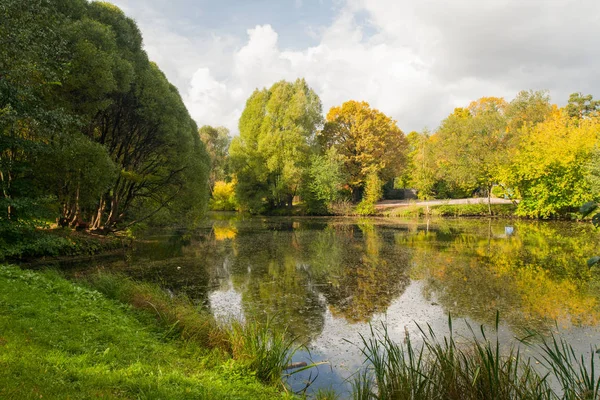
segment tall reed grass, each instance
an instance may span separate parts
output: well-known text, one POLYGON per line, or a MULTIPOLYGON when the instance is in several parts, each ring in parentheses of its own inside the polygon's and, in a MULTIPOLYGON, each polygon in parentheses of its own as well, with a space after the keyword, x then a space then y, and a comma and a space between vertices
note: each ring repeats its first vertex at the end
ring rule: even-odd
MULTIPOLYGON (((277 384, 282 382, 282 374, 292 363, 293 356, 304 346, 297 344, 296 339, 283 330, 279 330, 274 327, 270 318, 264 323, 253 320, 242 322, 234 319, 228 326, 230 348, 234 359, 247 363, 248 367, 256 373, 256 377, 261 381, 268 384, 277 384)), ((297 368, 290 372, 286 372, 285 375, 290 375, 315 366, 318 364, 312 364, 299 368, 297 368)))
POLYGON ((371 328, 370 337, 361 336, 361 348, 368 366, 357 374, 352 382, 354 399, 360 400, 375 399, 385 400, 390 399, 449 399, 472 400, 495 399, 499 400, 526 399, 577 399, 600 400, 600 379, 596 374, 594 362, 595 352, 592 348, 591 357, 577 356, 573 348, 564 340, 554 336, 547 338, 530 336, 519 344, 503 349, 497 335, 490 339, 482 325, 478 334, 468 325, 472 335, 467 344, 459 344, 452 333, 452 321, 449 317, 450 335, 439 339, 429 325, 419 328, 422 342, 416 345, 407 333, 404 343, 396 343, 391 339, 386 326, 377 329, 371 328), (523 357, 521 350, 522 346, 531 346, 537 356, 532 360, 541 363, 534 368, 531 357, 523 357))

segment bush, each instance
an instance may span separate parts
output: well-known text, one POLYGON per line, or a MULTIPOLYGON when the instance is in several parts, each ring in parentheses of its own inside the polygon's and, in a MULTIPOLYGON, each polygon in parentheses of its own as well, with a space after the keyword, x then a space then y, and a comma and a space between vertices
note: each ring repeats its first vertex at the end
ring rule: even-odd
POLYGON ((214 186, 213 191, 212 197, 209 203, 210 209, 214 211, 234 211, 238 209, 237 204, 235 196, 235 190, 236 182, 231 182, 217 181, 214 186))
POLYGON ((365 187, 365 191, 363 199, 356 207, 356 213, 360 215, 371 215, 376 213, 375 204, 380 200, 383 195, 383 184, 381 180, 376 173, 372 172, 367 177, 365 187))
POLYGON ((351 201, 344 199, 345 200, 340 200, 332 203, 330 206, 330 212, 335 215, 344 215, 342 216, 354 215, 354 207, 351 201))
POLYGON ((10 231, 0 229, 0 260, 11 259, 36 258, 65 256, 86 255, 90 255, 105 251, 122 248, 123 244, 121 238, 113 236, 106 237, 89 235, 84 233, 74 232, 69 229, 59 229, 51 230, 10 227, 15 228, 10 231))

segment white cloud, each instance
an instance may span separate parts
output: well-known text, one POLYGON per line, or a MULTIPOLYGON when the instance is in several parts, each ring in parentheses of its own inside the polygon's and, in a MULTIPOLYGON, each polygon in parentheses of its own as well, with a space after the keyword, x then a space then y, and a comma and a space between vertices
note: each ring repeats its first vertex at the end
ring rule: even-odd
POLYGON ((393 47, 378 39, 365 39, 361 26, 357 25, 352 13, 347 11, 339 15, 335 22, 323 32, 319 45, 298 51, 281 50, 278 45, 278 35, 270 25, 257 26, 248 30, 248 43, 234 52, 227 77, 219 83, 220 96, 214 96, 216 82, 207 85, 206 78, 198 79, 196 75, 210 76, 210 72, 204 65, 197 70, 185 100, 193 116, 201 123, 213 123, 215 118, 221 117, 221 123, 235 132, 245 100, 255 88, 267 87, 282 79, 292 80, 302 76, 320 96, 326 112, 330 107, 351 99, 364 100, 398 119, 402 128, 408 119, 415 126, 422 120, 418 105, 430 101, 431 92, 423 92, 419 89, 430 83, 430 78, 422 61, 409 48, 393 47), (208 99, 216 100, 218 107, 207 103, 208 99), (205 118, 208 112, 201 109, 209 110, 210 118, 205 118))
POLYGON ((600 34, 600 2, 593 0, 498 0, 487 2, 472 0, 443 1, 439 0, 408 1, 392 0, 339 0, 335 17, 328 26, 306 27, 307 37, 318 38, 318 45, 290 50, 281 48, 277 32, 267 23, 247 30, 247 37, 175 34, 167 22, 147 8, 137 16, 150 58, 156 61, 180 91, 192 115, 199 124, 225 125, 234 133, 246 100, 255 88, 268 87, 280 79, 292 80, 303 76, 323 100, 324 111, 349 99, 364 100, 395 118, 403 130, 421 129, 426 125, 433 130, 456 106, 463 106, 482 96, 503 96, 509 99, 522 89, 550 89, 555 101, 564 104, 570 92, 579 91, 600 95, 600 80, 597 70, 600 54, 595 51, 597 38, 600 34))

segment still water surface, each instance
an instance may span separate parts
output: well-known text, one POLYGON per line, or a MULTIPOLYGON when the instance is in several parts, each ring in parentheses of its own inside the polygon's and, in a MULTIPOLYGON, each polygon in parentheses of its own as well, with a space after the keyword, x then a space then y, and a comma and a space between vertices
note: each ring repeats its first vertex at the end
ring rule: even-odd
MULTIPOLYGON (((448 334, 448 314, 453 315, 456 334, 469 336, 466 324, 493 326, 498 309, 501 319, 499 336, 508 341, 530 329, 545 333, 560 332, 582 353, 590 353, 590 344, 600 345, 600 269, 587 267, 585 260, 600 251, 600 236, 589 224, 478 219, 405 221, 386 219, 242 217, 217 213, 192 235, 154 231, 117 260, 99 260, 92 263, 91 268, 104 268, 124 272, 136 278, 156 282, 176 293, 184 293, 220 317, 272 319, 308 345, 313 361, 326 360, 331 363, 311 372, 319 375, 313 387, 332 387, 342 393, 349 387, 343 381, 360 368, 363 359, 357 346, 361 335, 369 335, 371 327, 385 322, 392 337, 401 342, 407 333, 418 337, 418 325, 428 324, 440 335, 448 334)), ((309 374, 294 377, 293 386, 298 389, 309 374)))

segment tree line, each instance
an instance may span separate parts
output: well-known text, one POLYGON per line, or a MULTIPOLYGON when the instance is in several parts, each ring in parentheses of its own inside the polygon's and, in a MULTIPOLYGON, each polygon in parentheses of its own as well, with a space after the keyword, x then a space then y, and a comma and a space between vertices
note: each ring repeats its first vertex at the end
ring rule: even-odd
POLYGON ((403 133, 394 119, 360 101, 350 100, 330 109, 324 117, 322 103, 303 78, 292 82, 281 81, 252 93, 239 120, 239 134, 232 139, 225 128, 196 127, 176 89, 144 52, 139 28, 115 6, 103 2, 34 0, 26 2, 7 0, 0 4, 0 226, 4 238, 20 229, 31 228, 54 220, 63 226, 108 231, 123 229, 141 221, 193 223, 201 217, 209 200, 213 209, 239 209, 254 213, 291 212, 299 204, 307 214, 355 213, 372 214, 375 203, 394 188, 413 188, 421 199, 442 199, 474 196, 501 196, 518 201, 518 215, 548 219, 568 213, 600 193, 600 167, 597 161, 600 102, 579 92, 572 95, 564 108, 551 104, 547 91, 521 91, 512 101, 486 96, 454 111, 433 131, 403 133))
POLYGON ((152 219, 156 221, 192 221, 201 216, 208 201, 208 183, 210 160, 195 123, 190 116, 177 90, 143 50, 141 34, 134 21, 112 4, 82 0, 33 0, 29 1, 5 0, 0 3, 0 185, 0 222, 5 238, 12 231, 56 220, 60 225, 108 231, 123 229, 136 222, 152 219))
POLYGON ((452 112, 433 133, 426 130, 405 135, 394 120, 363 102, 351 100, 330 109, 324 119, 320 99, 303 79, 292 82, 279 81, 268 89, 256 90, 248 100, 239 122, 240 134, 229 143, 226 135, 221 137, 220 177, 210 185, 215 188, 211 201, 214 209, 241 209, 256 213, 289 211, 296 201, 307 214, 349 213, 370 214, 375 212, 374 204, 394 188, 411 188, 422 199, 446 199, 478 196, 507 198, 515 201, 517 215, 538 218, 554 218, 576 210, 585 202, 596 198, 600 192, 600 171, 597 148, 600 131, 600 102, 589 95, 574 92, 564 108, 551 104, 548 91, 520 91, 510 103, 499 97, 484 97, 452 112))
MULTIPOLYGON (((346 200, 358 203, 363 213, 370 213, 374 204, 381 196, 380 192, 383 183, 399 175, 406 164, 408 141, 394 120, 363 102, 349 101, 338 107, 333 107, 324 118, 320 99, 303 78, 293 82, 279 81, 268 89, 255 90, 249 98, 239 121, 239 135, 232 139, 228 150, 221 153, 226 159, 227 173, 220 175, 224 181, 215 181, 211 205, 216 209, 239 209, 255 213, 284 211, 289 213, 297 200, 301 201, 304 213, 313 214, 329 214, 335 205, 346 200)), ((202 127, 205 131, 216 130, 210 127, 202 127)), ((209 138, 207 147, 214 147, 209 138)))
POLYGON ((476 192, 489 196, 494 195, 518 201, 517 215, 536 218, 554 218, 576 210, 583 204, 599 195, 597 148, 600 136, 600 102, 593 100, 592 96, 575 93, 570 96, 567 106, 560 108, 550 103, 548 91, 521 91, 510 103, 501 98, 485 97, 473 102, 467 108, 458 108, 443 121, 435 133, 409 133, 409 163, 406 174, 401 177, 402 184, 416 188, 422 199, 467 197, 476 192))

